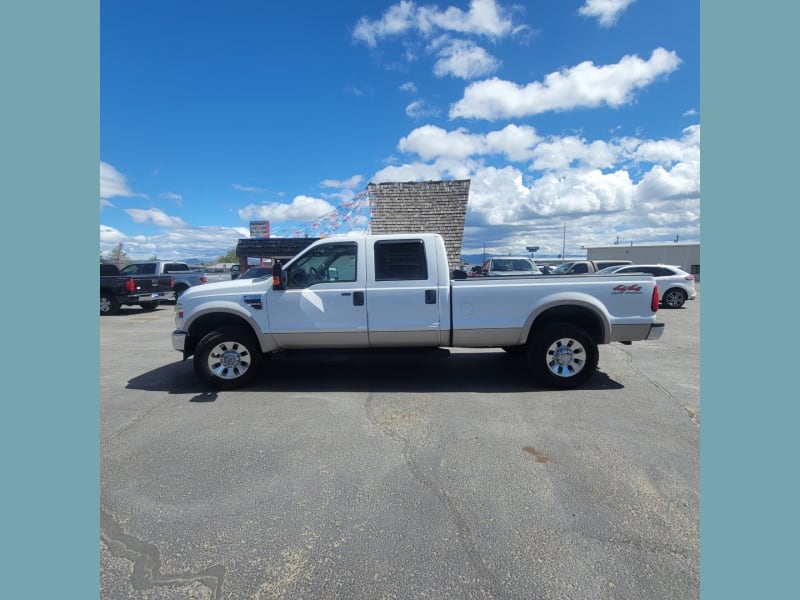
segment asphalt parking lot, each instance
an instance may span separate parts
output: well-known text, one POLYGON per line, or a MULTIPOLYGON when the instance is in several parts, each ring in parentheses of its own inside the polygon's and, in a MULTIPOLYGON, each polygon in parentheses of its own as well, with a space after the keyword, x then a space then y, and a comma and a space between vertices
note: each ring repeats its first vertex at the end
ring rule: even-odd
POLYGON ((257 381, 245 390, 215 392, 204 388, 169 342, 174 308, 166 304, 150 314, 132 306, 100 321, 101 485, 100 590, 103 599, 431 598, 564 599, 690 599, 699 597, 700 294, 682 309, 658 311, 667 329, 659 341, 601 346, 599 372, 581 390, 555 391, 532 384, 520 358, 498 351, 288 354, 267 362, 257 381))

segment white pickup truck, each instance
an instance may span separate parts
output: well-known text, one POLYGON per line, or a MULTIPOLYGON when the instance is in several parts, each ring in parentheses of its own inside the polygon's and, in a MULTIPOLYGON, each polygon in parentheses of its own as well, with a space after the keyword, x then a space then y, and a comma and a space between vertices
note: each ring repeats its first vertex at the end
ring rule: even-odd
POLYGON ((219 389, 234 389, 253 380, 265 356, 286 349, 437 347, 500 348, 510 352, 526 352, 528 365, 534 377, 547 386, 569 389, 583 384, 597 369, 599 344, 659 339, 664 324, 656 322, 658 288, 652 277, 639 275, 543 276, 451 279, 443 237, 436 234, 351 235, 318 240, 285 264, 275 264, 272 277, 214 283, 188 289, 176 303, 172 345, 186 357, 194 356, 194 369, 201 379, 219 389))

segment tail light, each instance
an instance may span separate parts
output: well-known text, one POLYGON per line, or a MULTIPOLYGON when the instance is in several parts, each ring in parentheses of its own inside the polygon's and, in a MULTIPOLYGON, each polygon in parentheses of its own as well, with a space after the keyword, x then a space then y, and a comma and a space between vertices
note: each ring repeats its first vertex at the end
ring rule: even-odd
POLYGON ((651 300, 651 311, 655 313, 658 311, 659 303, 659 289, 657 284, 653 287, 653 292, 651 300))
POLYGON ((202 275, 200 278, 201 283, 203 283, 204 284, 208 282, 208 279, 206 275, 202 275))
POLYGON ((688 275, 683 278, 687 281, 694 281, 694 279, 693 275, 688 275))
POLYGON ((171 289, 174 288, 174 278, 170 277, 170 287, 171 289))
POLYGON ((125 287, 128 292, 132 292, 136 290, 135 280, 131 278, 131 279, 126 280, 125 285, 125 287))

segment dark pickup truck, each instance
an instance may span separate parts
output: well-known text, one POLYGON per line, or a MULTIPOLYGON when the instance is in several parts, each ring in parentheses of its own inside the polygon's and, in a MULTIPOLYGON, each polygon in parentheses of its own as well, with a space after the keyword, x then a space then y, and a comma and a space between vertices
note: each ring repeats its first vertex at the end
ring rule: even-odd
POLYGON ((631 260, 620 260, 610 259, 608 260, 581 260, 565 262, 560 265, 548 273, 555 275, 573 275, 580 274, 595 273, 605 268, 613 266, 619 266, 632 264, 631 260))
POLYGON ((159 276, 143 275, 122 275, 116 265, 100 263, 100 316, 116 314, 122 305, 138 305, 145 310, 154 310, 159 304, 161 300, 169 300, 174 299, 173 284, 172 277, 168 275, 159 276))

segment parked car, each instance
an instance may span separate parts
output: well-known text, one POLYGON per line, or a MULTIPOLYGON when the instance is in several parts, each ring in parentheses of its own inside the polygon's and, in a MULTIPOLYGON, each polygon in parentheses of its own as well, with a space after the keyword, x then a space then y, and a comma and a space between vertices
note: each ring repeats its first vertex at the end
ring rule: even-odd
POLYGON ((486 260, 481 268, 482 274, 490 276, 532 275, 539 275, 541 272, 533 259, 521 256, 506 256, 504 257, 496 257, 486 260))
POLYGON ((207 283, 208 279, 204 269, 194 268, 184 262, 152 260, 153 261, 140 261, 130 263, 121 269, 120 274, 127 276, 155 276, 168 275, 172 277, 173 283, 172 290, 176 301, 188 288, 207 283))
POLYGON ((631 265, 633 261, 627 260, 578 260, 563 263, 550 272, 553 274, 560 275, 593 274, 597 273, 607 268, 624 265, 631 265))
POLYGON ((139 275, 123 274, 114 263, 100 263, 100 296, 99 303, 101 316, 117 314, 121 306, 138 305, 144 310, 151 311, 158 307, 161 300, 169 300, 174 298, 173 287, 173 278, 169 275, 161 275, 143 274, 139 275))
POLYGON ((679 267, 671 265, 655 264, 653 265, 635 265, 613 266, 602 270, 595 274, 605 274, 609 273, 622 274, 645 273, 653 276, 659 288, 660 296, 660 303, 663 308, 679 308, 683 306, 686 300, 692 300, 696 298, 697 294, 694 283, 694 276, 688 273, 679 267))
POLYGON ((272 266, 254 266, 256 267, 251 267, 240 276, 239 275, 239 279, 253 279, 272 275, 272 266))
POLYGON ((240 266, 237 264, 235 264, 231 266, 230 273, 231 280, 239 278, 240 272, 240 266))

